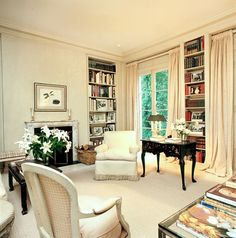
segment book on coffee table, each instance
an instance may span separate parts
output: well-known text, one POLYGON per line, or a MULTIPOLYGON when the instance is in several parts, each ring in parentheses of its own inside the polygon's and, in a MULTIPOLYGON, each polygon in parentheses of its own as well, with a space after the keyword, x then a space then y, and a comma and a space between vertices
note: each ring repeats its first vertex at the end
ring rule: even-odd
POLYGON ((236 232, 234 228, 235 226, 236 218, 227 214, 215 210, 204 206, 200 204, 196 204, 180 214, 176 223, 177 226, 198 238, 209 238, 232 237, 236 237, 236 232))
POLYGON ((217 185, 205 192, 206 197, 222 202, 230 205, 236 207, 236 189, 234 188, 229 187, 223 184, 219 184, 217 185))

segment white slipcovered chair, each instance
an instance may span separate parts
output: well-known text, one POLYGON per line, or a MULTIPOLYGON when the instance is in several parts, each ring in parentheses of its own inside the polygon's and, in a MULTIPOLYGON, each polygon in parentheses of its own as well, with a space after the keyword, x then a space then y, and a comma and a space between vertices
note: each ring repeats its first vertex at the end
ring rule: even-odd
POLYGON ((108 131, 104 133, 104 140, 103 144, 96 147, 95 150, 97 152, 96 156, 95 167, 95 179, 98 180, 112 179, 119 180, 125 179, 130 180, 137 180, 139 179, 137 167, 137 153, 140 149, 136 142, 136 133, 133 131, 108 131))
MULTIPOLYGON (((40 237, 47 238, 99 238, 118 238, 130 237, 130 233, 128 224, 125 221, 121 213, 121 198, 111 198, 99 205, 96 204, 92 198, 92 206, 90 209, 84 208, 80 201, 81 200, 73 183, 69 178, 56 170, 42 165, 30 163, 23 163, 22 167, 26 182, 31 202, 36 219, 40 237)), ((86 205, 88 206, 88 200, 86 200, 86 205)))

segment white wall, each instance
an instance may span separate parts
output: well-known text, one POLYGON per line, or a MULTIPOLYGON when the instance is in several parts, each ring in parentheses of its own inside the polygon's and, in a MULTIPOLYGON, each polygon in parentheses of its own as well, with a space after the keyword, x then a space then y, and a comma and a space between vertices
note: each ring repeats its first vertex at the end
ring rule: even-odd
MULTIPOLYGON (((32 36, 25 34, 12 34, 2 33, 2 77, 3 99, 3 110, 0 110, 3 114, 0 125, 3 124, 4 142, 5 147, 0 149, 11 150, 18 147, 14 143, 23 136, 24 121, 30 121, 30 108, 34 108, 34 82, 49 83, 67 85, 67 105, 72 111, 72 120, 78 120, 79 124, 79 144, 88 143, 88 117, 87 78, 87 55, 93 53, 98 57, 100 53, 82 50, 78 47, 65 44, 54 41, 32 36)), ((68 116, 66 112, 35 112, 35 121, 51 120, 67 120, 68 116)))

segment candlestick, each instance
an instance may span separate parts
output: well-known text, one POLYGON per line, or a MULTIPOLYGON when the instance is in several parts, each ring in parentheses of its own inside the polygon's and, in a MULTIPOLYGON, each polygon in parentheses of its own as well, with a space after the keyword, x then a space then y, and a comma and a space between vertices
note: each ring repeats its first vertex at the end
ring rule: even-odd
POLYGON ((68 119, 71 120, 71 109, 68 109, 68 119))
POLYGON ((34 121, 34 109, 32 108, 30 108, 31 116, 31 121, 34 121))

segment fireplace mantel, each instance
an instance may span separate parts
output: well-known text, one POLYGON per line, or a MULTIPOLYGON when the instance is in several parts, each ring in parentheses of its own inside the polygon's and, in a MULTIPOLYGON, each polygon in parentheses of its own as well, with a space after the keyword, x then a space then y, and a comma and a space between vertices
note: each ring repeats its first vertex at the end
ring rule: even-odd
POLYGON ((35 121, 25 122, 25 127, 30 130, 30 132, 34 134, 34 130, 35 128, 39 128, 45 126, 58 128, 56 127, 62 127, 71 126, 72 128, 72 141, 73 157, 73 161, 78 161, 77 158, 77 151, 75 147, 76 146, 78 146, 78 121, 76 120, 64 121, 35 121))

